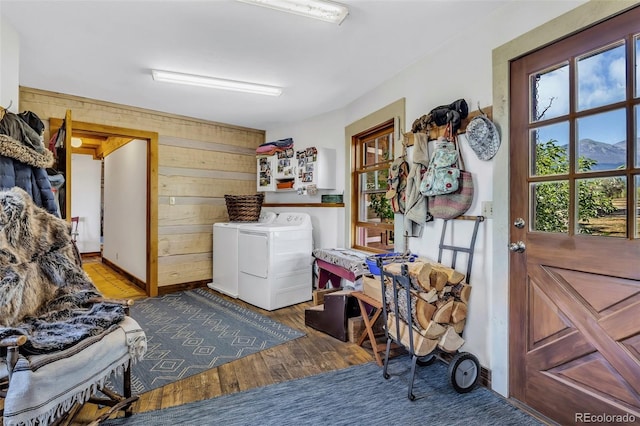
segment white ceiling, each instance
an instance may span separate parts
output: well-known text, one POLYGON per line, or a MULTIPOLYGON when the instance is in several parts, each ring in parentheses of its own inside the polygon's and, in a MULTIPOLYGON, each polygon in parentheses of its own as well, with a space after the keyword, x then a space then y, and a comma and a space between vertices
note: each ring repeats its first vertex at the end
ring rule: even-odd
POLYGON ((514 6, 514 1, 450 0, 342 0, 351 12, 340 26, 229 0, 139 0, 135 1, 99 0, 66 1, 0 0, 0 14, 18 33, 20 44, 19 85, 252 128, 267 129, 282 123, 293 122, 344 107, 434 50, 446 39, 457 37, 472 44, 472 35, 465 28, 475 28, 497 8, 514 6), (156 82, 151 79, 150 69, 157 69, 283 86, 283 94, 278 97, 264 96, 156 82))

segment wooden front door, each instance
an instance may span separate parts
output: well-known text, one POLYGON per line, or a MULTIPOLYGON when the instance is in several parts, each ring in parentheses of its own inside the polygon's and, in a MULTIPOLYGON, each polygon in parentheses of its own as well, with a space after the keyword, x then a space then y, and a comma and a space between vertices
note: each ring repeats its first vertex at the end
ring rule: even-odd
POLYGON ((560 424, 640 422, 640 57, 640 6, 516 60, 511 63, 510 139, 510 395, 560 424))

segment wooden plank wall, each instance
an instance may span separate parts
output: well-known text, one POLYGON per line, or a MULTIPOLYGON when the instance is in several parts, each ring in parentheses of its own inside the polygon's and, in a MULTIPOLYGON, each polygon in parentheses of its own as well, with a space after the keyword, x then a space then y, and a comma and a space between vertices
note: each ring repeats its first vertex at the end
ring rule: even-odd
POLYGON ((183 284, 212 280, 212 227, 214 223, 228 220, 223 194, 252 194, 256 192, 256 173, 255 148, 266 140, 264 131, 185 117, 36 89, 20 87, 20 111, 34 111, 46 125, 45 140, 49 139, 48 118, 63 118, 67 109, 72 110, 72 120, 155 132, 159 133, 158 190, 158 264, 158 288, 183 284), (174 197, 175 205, 170 204, 170 197, 174 197))

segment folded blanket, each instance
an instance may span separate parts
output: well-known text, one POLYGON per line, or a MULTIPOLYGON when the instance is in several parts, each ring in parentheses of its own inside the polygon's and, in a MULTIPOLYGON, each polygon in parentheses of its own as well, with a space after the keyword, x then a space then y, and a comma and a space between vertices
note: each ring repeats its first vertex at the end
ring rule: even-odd
POLYGON ((36 354, 62 350, 88 337, 97 335, 123 320, 125 308, 121 304, 99 301, 101 295, 82 268, 71 239, 69 224, 35 205, 29 195, 19 187, 0 192, 0 339, 25 334, 29 339, 22 349, 30 353, 36 354))
POLYGON ((260 147, 267 146, 274 146, 282 148, 287 148, 292 147, 294 142, 292 138, 284 138, 286 139, 281 139, 276 141, 268 142, 261 144, 260 147))
MULTIPOLYGON (((142 358, 147 348, 146 337, 137 322, 128 316, 120 324, 112 327, 99 335, 91 337, 63 351, 50 354, 20 357, 14 371, 4 405, 3 426, 26 425, 42 425, 49 424, 62 413, 66 412, 76 403, 84 403, 99 389, 103 387, 110 376, 121 373, 132 363, 142 358)), ((0 380, 6 376, 6 368, 0 360, 0 380)))
POLYGON ((356 277, 360 277, 363 275, 371 273, 366 263, 367 254, 352 249, 336 248, 334 249, 328 248, 322 249, 313 249, 312 256, 331 264, 339 266, 349 271, 353 272, 356 277))

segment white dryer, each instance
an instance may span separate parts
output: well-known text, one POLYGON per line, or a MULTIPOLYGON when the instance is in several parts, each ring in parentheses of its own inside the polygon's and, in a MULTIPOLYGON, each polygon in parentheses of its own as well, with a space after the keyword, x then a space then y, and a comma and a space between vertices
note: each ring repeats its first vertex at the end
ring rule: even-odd
POLYGON ((238 287, 239 299, 268 311, 307 301, 312 298, 312 226, 310 216, 306 213, 289 213, 281 212, 275 221, 269 224, 257 224, 240 228, 238 232, 239 270, 238 287))
POLYGON ((253 225, 260 223, 272 223, 278 215, 274 212, 262 210, 258 222, 222 222, 213 224, 213 281, 207 285, 208 287, 221 293, 225 294, 234 298, 238 298, 238 231, 241 227, 253 225))

